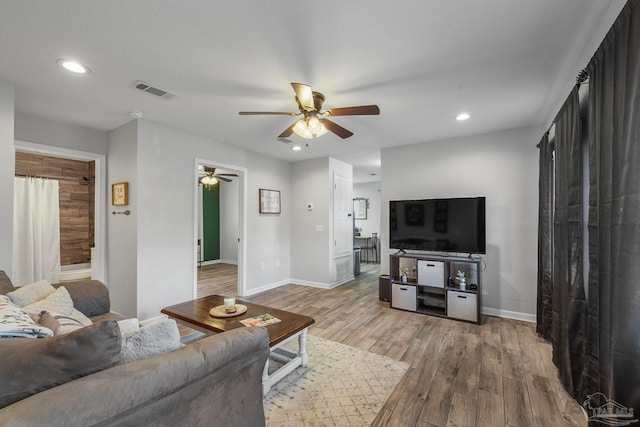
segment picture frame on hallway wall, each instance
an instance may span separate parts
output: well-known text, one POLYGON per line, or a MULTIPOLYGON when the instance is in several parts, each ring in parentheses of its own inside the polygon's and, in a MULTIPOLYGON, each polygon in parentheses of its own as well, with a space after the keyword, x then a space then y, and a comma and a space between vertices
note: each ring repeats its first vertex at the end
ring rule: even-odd
POLYGON ((354 213, 354 218, 357 220, 367 220, 368 199, 364 198, 353 198, 354 209, 353 207, 354 213))
POLYGON ((121 182, 112 184, 112 206, 124 206, 128 205, 128 182, 121 182))
POLYGON ((264 189, 259 189, 259 213, 264 214, 281 214, 281 208, 280 191, 276 190, 264 189))

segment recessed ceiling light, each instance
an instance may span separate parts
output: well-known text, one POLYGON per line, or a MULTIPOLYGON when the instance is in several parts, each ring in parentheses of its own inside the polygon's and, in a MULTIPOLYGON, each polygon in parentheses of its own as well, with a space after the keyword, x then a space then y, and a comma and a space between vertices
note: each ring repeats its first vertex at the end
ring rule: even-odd
POLYGON ((303 148, 297 145, 294 146, 293 145, 291 149, 294 151, 299 151, 303 148))
POLYGON ((90 70, 85 66, 77 62, 63 59, 59 59, 57 62, 59 65, 69 71, 80 74, 84 74, 89 72, 90 70))
POLYGON ((461 113, 456 116, 456 120, 461 121, 462 121, 466 120, 470 118, 470 115, 467 113, 461 113))

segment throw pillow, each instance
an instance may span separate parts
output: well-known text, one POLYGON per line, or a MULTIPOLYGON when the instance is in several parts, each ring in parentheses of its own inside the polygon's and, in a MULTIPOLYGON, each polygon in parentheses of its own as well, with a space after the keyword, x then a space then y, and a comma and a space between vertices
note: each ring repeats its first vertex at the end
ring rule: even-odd
POLYGON ((51 294, 44 298, 33 303, 23 306, 22 309, 29 313, 32 317, 37 318, 40 312, 43 311, 55 312, 67 315, 71 314, 73 309, 73 302, 68 292, 64 286, 57 289, 51 294))
POLYGON ((7 294, 13 303, 20 307, 34 303, 54 293, 56 290, 47 280, 41 280, 31 284, 23 286, 7 294))
POLYGON ((53 331, 34 322, 32 318, 24 311, 10 301, 8 297, 4 295, 0 295, 0 338, 11 338, 16 337, 33 338, 50 337, 53 335, 53 331))
POLYGON ((121 363, 127 363, 138 360, 149 358, 175 350, 181 347, 179 330, 174 319, 165 319, 163 321, 127 331, 122 333, 122 356, 121 363))
POLYGON ((66 316, 60 313, 43 311, 40 314, 38 318, 38 324, 46 327, 50 329, 54 332, 54 335, 59 335, 68 333, 92 324, 92 321, 85 316, 80 312, 74 309, 71 315, 66 316))
POLYGON ((120 361, 121 337, 116 321, 103 321, 61 336, 38 340, 18 338, 7 340, 0 340, 0 358, 2 365, 0 372, 0 408, 4 407, 32 395, 83 376, 114 366, 120 361))

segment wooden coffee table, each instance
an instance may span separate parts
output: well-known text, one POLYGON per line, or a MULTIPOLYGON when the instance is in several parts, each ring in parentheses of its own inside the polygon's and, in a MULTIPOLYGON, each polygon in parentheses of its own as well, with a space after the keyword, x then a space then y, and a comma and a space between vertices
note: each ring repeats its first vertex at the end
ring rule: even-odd
POLYGON ((299 366, 307 367, 306 338, 307 328, 315 322, 313 318, 298 314, 237 299, 235 303, 247 306, 247 311, 239 316, 221 318, 212 316, 208 313, 211 309, 224 303, 224 297, 219 295, 212 295, 164 308, 160 311, 188 327, 195 329, 208 335, 224 332, 233 329, 246 327, 239 321, 267 313, 281 320, 281 322, 266 326, 269 336, 270 358, 284 364, 270 375, 268 371, 269 361, 266 363, 263 374, 263 393, 266 394, 275 383, 299 366), (281 347, 296 337, 298 338, 298 352, 294 353, 281 347))

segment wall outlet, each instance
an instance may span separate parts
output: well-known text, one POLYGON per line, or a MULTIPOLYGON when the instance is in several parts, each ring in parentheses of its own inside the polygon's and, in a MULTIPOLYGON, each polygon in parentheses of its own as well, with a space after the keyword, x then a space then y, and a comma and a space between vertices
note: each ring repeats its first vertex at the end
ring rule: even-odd
POLYGON ((261 270, 265 270, 266 268, 266 264, 263 262, 261 262, 261 270))

